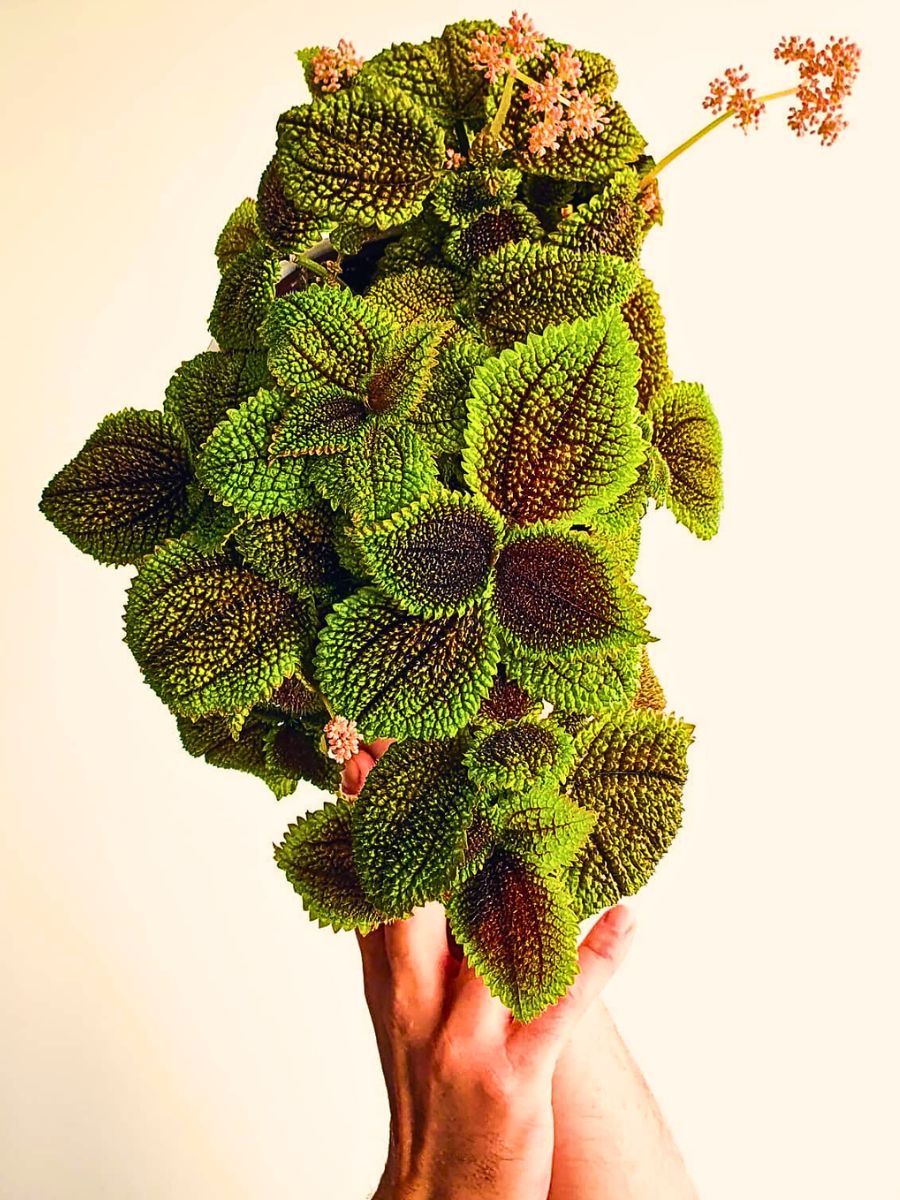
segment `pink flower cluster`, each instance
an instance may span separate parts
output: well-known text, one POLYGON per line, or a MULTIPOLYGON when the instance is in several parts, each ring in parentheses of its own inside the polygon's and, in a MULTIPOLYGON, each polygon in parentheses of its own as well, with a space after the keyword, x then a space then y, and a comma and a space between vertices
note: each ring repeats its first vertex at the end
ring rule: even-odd
POLYGON ((724 78, 717 78, 710 82, 708 95, 703 99, 703 107, 718 113, 729 110, 734 114, 735 124, 746 132, 752 126, 758 126, 760 116, 765 108, 765 104, 754 96, 754 89, 746 86, 749 77, 742 64, 735 68, 728 68, 724 74, 724 78))
POLYGON ((360 740, 355 722, 337 714, 327 722, 324 728, 325 741, 328 747, 328 757, 341 764, 346 763, 358 753, 360 748, 360 740))
POLYGON ((859 46, 845 38, 831 38, 822 49, 818 49, 812 39, 804 39, 783 37, 773 53, 777 61, 798 64, 800 79, 796 92, 799 105, 791 108, 788 117, 788 125, 799 137, 808 133, 817 133, 823 145, 831 145, 847 124, 841 109, 842 102, 849 95, 859 70, 861 53, 859 46))
POLYGON ((484 72, 489 83, 505 75, 514 73, 521 61, 543 56, 546 37, 537 32, 530 18, 525 14, 520 15, 514 10, 507 26, 501 26, 493 35, 479 30, 469 42, 469 58, 475 67, 484 72))
POLYGON ((318 49, 310 60, 313 72, 312 80, 315 87, 324 92, 335 92, 354 75, 359 71, 365 59, 358 56, 352 43, 344 39, 340 39, 336 49, 324 47, 318 49))

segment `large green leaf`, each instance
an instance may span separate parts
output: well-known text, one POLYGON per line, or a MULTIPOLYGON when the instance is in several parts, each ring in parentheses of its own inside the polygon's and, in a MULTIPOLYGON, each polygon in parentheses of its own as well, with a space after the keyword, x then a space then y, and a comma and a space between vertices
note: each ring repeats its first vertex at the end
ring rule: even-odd
POLYGON ((489 790, 522 789, 557 781, 565 775, 573 760, 573 744, 570 735, 550 720, 527 719, 517 723, 503 724, 499 728, 482 730, 475 738, 466 755, 466 765, 471 779, 481 788, 489 790))
POLYGON ((175 713, 194 718, 214 713, 232 715, 235 730, 254 704, 271 694, 282 680, 299 668, 310 646, 313 634, 310 611, 297 597, 223 556, 206 555, 183 540, 168 543, 144 561, 130 585, 125 613, 125 638, 148 684, 175 713))
POLYGON ((259 516, 268 516, 313 507, 319 501, 310 483, 308 464, 304 458, 269 458, 269 447, 272 436, 290 401, 278 392, 261 390, 236 409, 230 410, 204 443, 196 465, 198 477, 216 500, 241 512, 259 516))
POLYGON ((634 483, 644 450, 635 407, 636 354, 620 316, 612 309, 601 315, 550 329, 484 363, 475 372, 471 388, 463 464, 467 482, 516 526, 563 518, 575 519, 614 501, 634 483))
POLYGON ((460 751, 452 741, 433 742, 412 740, 394 744, 373 767, 354 806, 352 821, 353 852, 364 890, 379 910, 392 919, 403 917, 420 904, 439 898, 453 884, 464 857, 464 834, 473 816, 474 794, 462 764, 460 751))
POLYGON ((190 486, 193 476, 188 439, 179 420, 156 410, 127 409, 105 417, 73 460, 63 467, 44 488, 39 506, 41 511, 76 547, 104 563, 120 565, 138 561, 168 537, 177 536, 190 524, 200 498, 190 486))
POLYGON ((320 493, 336 507, 359 522, 382 520, 436 487, 437 470, 429 450, 413 429, 407 426, 383 423, 374 417, 364 428, 362 437, 343 454, 317 458, 310 463, 310 478, 320 493))
POLYGON ((399 90, 381 87, 376 95, 359 86, 290 110, 280 116, 277 127, 277 159, 285 189, 298 208, 326 217, 334 222, 346 222, 383 229, 416 216, 444 168, 445 150, 443 131, 421 107, 399 90))
POLYGON ((479 497, 442 489, 427 495, 389 518, 363 527, 359 536, 364 561, 373 577, 387 594, 407 611, 429 617, 447 616, 462 612, 485 595, 502 525, 497 517, 479 497))
POLYGON ((325 802, 321 809, 310 812, 289 826, 282 842, 275 847, 275 860, 301 899, 311 918, 317 920, 320 926, 330 926, 336 930, 358 930, 365 934, 381 923, 381 917, 362 890, 353 859, 350 830, 352 809, 345 801, 325 802))
POLYGON ((701 538, 710 538, 716 533, 723 501, 721 466, 722 444, 718 422, 705 389, 700 384, 679 382, 666 387, 655 396, 647 412, 653 423, 653 442, 669 469, 669 486, 666 502, 680 522, 701 538))
POLYGON ((229 260, 224 268, 208 323, 209 331, 221 349, 238 350, 259 348, 262 344, 259 329, 275 297, 275 288, 279 273, 279 260, 266 247, 244 250, 229 260))
POLYGON ((362 589, 335 605, 318 640, 315 663, 317 679, 333 710, 356 721, 363 738, 444 738, 450 736, 473 718, 496 673, 498 654, 496 635, 487 628, 479 606, 460 616, 428 620, 405 613, 371 588, 362 589))
POLYGON ((262 779, 271 790, 276 799, 282 799, 296 789, 298 779, 274 767, 266 757, 266 740, 273 728, 270 721, 253 715, 245 721, 236 739, 233 735, 231 725, 227 718, 220 715, 212 714, 193 721, 181 716, 176 718, 182 745, 193 757, 203 757, 207 763, 217 767, 242 771, 262 779))
POLYGON ((589 537, 573 534, 537 533, 512 541, 501 551, 496 568, 496 582, 490 601, 508 643, 522 654, 552 655, 578 648, 605 649, 649 640, 643 623, 649 609, 626 576, 616 555, 589 537))
POLYGON ((206 351, 184 362, 174 374, 166 389, 164 411, 181 420, 194 447, 199 448, 215 427, 226 415, 229 409, 237 407, 270 382, 265 352, 224 352, 206 351))
POLYGON ((454 317, 457 302, 462 291, 462 283, 457 275, 445 267, 427 264, 385 274, 375 281, 366 294, 366 302, 380 306, 393 320, 404 323, 421 321, 442 322, 454 317))
POLYGON ((638 267, 614 255, 599 253, 581 253, 556 244, 520 241, 503 246, 495 253, 481 261, 473 273, 466 301, 468 310, 481 326, 487 338, 498 345, 509 345, 549 326, 600 313, 622 303, 638 281, 638 267))
POLYGON ((520 1022, 528 1022, 565 993, 577 974, 577 926, 568 896, 560 882, 501 846, 495 848, 479 871, 459 887, 448 906, 448 918, 454 938, 462 947, 469 962, 494 995, 498 996, 520 1022))
POLYGON ((616 903, 621 897, 634 894, 647 882, 678 831, 682 817, 681 797, 687 774, 686 756, 694 726, 652 710, 620 708, 591 723, 577 738, 577 762, 565 786, 571 798, 596 815, 596 825, 574 861, 569 874, 569 884, 580 919, 616 903))
POLYGON ((640 680, 641 645, 627 644, 610 650, 585 650, 573 655, 560 654, 541 657, 510 655, 507 667, 508 674, 531 694, 549 702, 558 711, 564 713, 596 713, 609 706, 627 703, 636 695, 640 680))

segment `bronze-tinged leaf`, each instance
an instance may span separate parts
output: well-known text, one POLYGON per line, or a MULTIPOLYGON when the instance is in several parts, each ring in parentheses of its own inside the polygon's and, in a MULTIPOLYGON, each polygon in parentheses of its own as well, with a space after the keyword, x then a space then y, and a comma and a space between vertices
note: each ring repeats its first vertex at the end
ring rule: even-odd
POLYGON ((721 468, 722 442, 719 424, 705 389, 699 383, 674 383, 657 394, 648 410, 653 426, 653 442, 669 469, 669 487, 665 500, 677 519, 700 538, 709 539, 717 532, 723 501, 723 488, 721 468))

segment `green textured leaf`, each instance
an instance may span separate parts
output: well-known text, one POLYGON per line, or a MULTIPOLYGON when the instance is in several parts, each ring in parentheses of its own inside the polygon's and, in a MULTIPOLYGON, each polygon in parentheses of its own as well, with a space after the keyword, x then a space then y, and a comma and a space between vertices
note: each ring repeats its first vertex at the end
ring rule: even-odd
POLYGON ((634 894, 647 882, 678 831, 682 817, 682 793, 687 774, 686 756, 694 726, 650 710, 620 709, 590 724, 577 739, 577 763, 567 782, 567 793, 580 805, 597 815, 596 825, 572 865, 568 880, 579 920, 616 903, 621 897, 634 894))
POLYGON ((243 200, 231 214, 216 243, 215 251, 220 272, 224 270, 241 254, 249 250, 259 250, 263 248, 263 241, 257 219, 256 202, 252 199, 248 198, 243 200))
POLYGON ((194 449, 199 448, 219 422, 225 417, 229 409, 237 407, 270 382, 265 352, 226 352, 206 351, 183 363, 174 374, 166 389, 164 411, 182 421, 194 449))
POLYGON ((263 518, 249 518, 235 533, 235 544, 245 562, 263 577, 280 583, 295 592, 325 585, 335 580, 341 571, 333 545, 334 518, 330 510, 321 506, 313 509, 263 518))
POLYGON ((279 260, 264 248, 247 250, 232 257, 223 272, 208 323, 209 331, 221 349, 255 349, 262 345, 259 329, 275 297, 275 288, 279 275, 279 260))
POLYGON ((440 265, 424 265, 390 273, 377 279, 367 291, 366 300, 384 309, 392 321, 405 324, 419 321, 442 322, 453 317, 463 284, 455 273, 440 265))
POLYGON ((333 454, 347 450, 361 437, 368 414, 359 396, 348 393, 338 387, 315 387, 307 395, 292 401, 275 427, 268 453, 273 457, 333 454))
POLYGON ((498 996, 520 1022, 528 1022, 565 993, 577 974, 577 926, 567 894, 559 882, 500 846, 493 850, 482 869, 458 889, 447 909, 452 935, 463 948, 466 958, 494 995, 498 996))
POLYGON ((523 204, 511 204, 504 207, 485 212, 464 226, 453 230, 444 242, 444 252, 449 262, 459 270, 469 272, 483 260, 493 255, 503 246, 524 241, 533 242, 542 236, 543 231, 539 219, 523 204))
POLYGON ((640 671, 639 686, 636 694, 633 699, 634 708, 645 708, 661 711, 666 708, 666 698, 661 685, 652 667, 646 647, 642 647, 640 662, 640 671))
POLYGON ((350 830, 352 809, 345 801, 325 802, 323 807, 290 824, 281 843, 275 847, 275 861, 300 897, 311 919, 317 920, 320 926, 330 926, 336 930, 360 930, 364 935, 381 923, 381 917, 362 891, 353 859, 350 830))
POLYGON ((216 500, 241 512, 259 516, 270 516, 312 507, 318 502, 310 484, 306 460, 288 457, 269 459, 269 445, 274 431, 290 401, 278 393, 261 390, 258 394, 230 412, 204 443, 196 465, 198 477, 216 500))
POLYGON ((385 414, 392 420, 406 418, 417 409, 430 382, 440 350, 448 341, 454 327, 448 323, 434 326, 414 322, 393 340, 378 367, 366 383, 366 405, 370 412, 385 414))
POLYGON ((480 787, 488 790, 521 789, 561 780, 573 762, 574 745, 570 736, 551 721, 534 719, 521 722, 483 731, 477 736, 466 754, 465 762, 471 779, 480 787))
POLYGON ((378 87, 388 85, 407 93, 443 125, 452 126, 456 121, 476 119, 483 115, 486 90, 484 76, 473 68, 468 56, 469 42, 477 30, 496 28, 494 22, 460 21, 446 27, 441 35, 423 43, 396 43, 365 63, 359 81, 378 87))
POLYGON ((461 169, 448 171, 437 185, 429 199, 430 207, 442 221, 453 226, 466 226, 485 213, 510 204, 514 201, 522 178, 521 172, 501 167, 493 161, 475 166, 467 165, 461 169))
POLYGON ((298 207, 287 194, 285 188, 277 158, 273 158, 262 173, 257 196, 257 219, 262 232, 270 244, 282 254, 300 254, 309 249, 319 240, 319 220, 313 214, 298 207))
POLYGON ((229 719, 214 714, 193 721, 179 715, 176 719, 182 744, 193 757, 203 757, 207 763, 217 767, 241 771, 262 779, 272 791, 276 799, 282 799, 296 789, 297 779, 272 768, 265 754, 265 741, 272 728, 269 721, 251 716, 243 725, 236 740, 233 736, 229 719))
POLYGON ((550 243, 517 242, 505 246, 479 264, 472 277, 467 302, 473 318, 478 321, 488 339, 499 345, 507 345, 550 326, 601 313, 623 302, 637 282, 639 268, 613 255, 581 253, 550 243))
POLYGON ((442 253, 442 241, 447 232, 444 226, 430 211, 426 210, 402 226, 399 235, 388 241, 375 267, 374 279, 378 280, 397 272, 428 265, 445 265, 442 253))
POLYGON ((705 389, 699 383, 674 383, 656 394, 648 411, 653 423, 653 441, 669 468, 670 484, 666 502, 678 520, 699 537, 706 539, 716 534, 723 501, 721 466, 722 444, 718 422, 705 389))
POLYGON ((341 765, 328 757, 320 748, 321 738, 321 721, 314 733, 297 723, 290 720, 270 727, 265 740, 265 755, 268 768, 293 781, 303 780, 327 792, 338 793, 342 769, 341 765))
POLYGON ((463 448, 467 411, 467 401, 475 368, 490 356, 489 350, 470 336, 464 335, 452 338, 441 350, 424 396, 411 418, 412 426, 434 454, 459 452, 463 448))
POLYGON ((508 642, 523 653, 536 652, 547 656, 575 648, 609 648, 648 640, 643 622, 648 610, 644 602, 625 575, 616 556, 590 538, 573 534, 540 533, 515 540, 502 549, 496 568, 496 582, 490 602, 508 642))
POLYGON ((380 309, 342 287, 314 286, 281 298, 274 304, 262 329, 262 334, 269 348, 268 368, 282 387, 300 398, 312 387, 330 386, 357 395, 382 361, 391 340, 398 333, 394 322, 380 309))
POLYGON ((414 907, 439 898, 453 884, 464 857, 464 834, 473 816, 474 796, 462 764, 460 752, 453 742, 412 741, 394 744, 373 767, 354 806, 352 821, 353 852, 364 890, 379 910, 392 919, 407 916, 414 907))
POLYGON ((313 714, 324 712, 324 702, 319 692, 307 679, 304 673, 299 672, 286 678, 261 705, 267 711, 275 713, 279 718, 285 715, 297 719, 313 714))
POLYGON ((495 679, 490 691, 483 701, 479 710, 479 719, 495 723, 503 723, 520 720, 525 717, 537 715, 542 707, 540 699, 536 699, 512 680, 506 677, 506 669, 501 667, 501 674, 495 679))
POLYGON ((442 130, 422 108, 400 91, 384 87, 376 96, 358 87, 282 113, 277 125, 277 160, 287 194, 300 209, 322 215, 333 221, 375 226, 381 230, 415 217, 444 168, 445 146, 442 130))
POLYGON ((496 635, 486 627, 480 607, 461 615, 431 620, 404 613, 371 588, 364 588, 335 605, 319 637, 315 661, 316 677, 333 710, 355 720, 364 739, 386 738, 448 738, 473 718, 496 673, 498 658, 496 635))
POLYGON ((310 478, 326 499, 359 522, 384 519, 434 488, 437 482, 437 473, 434 461, 426 446, 411 427, 381 424, 376 417, 366 425, 362 438, 343 455, 319 458, 311 463, 310 478))
POLYGON ((171 416, 155 410, 126 409, 105 417, 77 455, 48 482, 38 505, 42 514, 80 550, 104 563, 119 565, 137 562, 168 537, 178 536, 191 522, 198 500, 190 486, 193 477, 188 440, 181 424, 171 416))
POLYGON ((585 252, 601 252, 616 255, 630 261, 638 257, 643 239, 643 224, 645 215, 638 202, 638 176, 635 170, 627 168, 612 175, 602 190, 577 207, 570 216, 564 218, 550 235, 549 240, 574 250, 585 252))
POLYGON ((542 520, 573 519, 613 501, 634 483, 643 451, 635 404, 636 356, 620 316, 613 309, 599 316, 550 329, 503 353, 476 369, 472 384, 463 463, 466 481, 513 524, 526 525, 542 520))
POLYGON ((219 504, 208 495, 204 495, 201 503, 184 537, 194 546, 205 553, 217 553, 223 550, 232 535, 245 518, 244 514, 238 513, 232 508, 219 504))
POLYGON ((502 525, 494 513, 479 498, 442 489, 424 497, 385 520, 361 527, 359 535, 362 554, 369 571, 384 592, 408 612, 428 617, 447 616, 463 612, 486 594, 502 525))
POLYGON ((641 368, 637 386, 639 407, 642 412, 646 411, 653 397, 673 379, 668 362, 668 355, 663 314, 658 295, 649 279, 643 273, 638 283, 628 298, 622 304, 621 311, 630 335, 637 347, 641 368))
POLYGON ((605 651, 585 650, 570 655, 558 654, 539 658, 511 655, 507 668, 509 675, 531 694, 550 703, 559 713, 594 713, 611 706, 630 702, 637 692, 640 677, 641 645, 629 644, 605 651))
POLYGON ((571 863, 594 827, 597 816, 556 790, 538 788, 527 793, 506 792, 489 811, 496 831, 499 844, 522 859, 546 870, 551 870, 571 863))
POLYGON ((168 543, 142 563, 129 588, 125 616, 125 639, 149 685, 175 713, 194 718, 214 713, 231 714, 235 730, 254 704, 266 697, 300 665, 313 637, 309 609, 296 597, 226 557, 206 555, 183 540, 168 543))

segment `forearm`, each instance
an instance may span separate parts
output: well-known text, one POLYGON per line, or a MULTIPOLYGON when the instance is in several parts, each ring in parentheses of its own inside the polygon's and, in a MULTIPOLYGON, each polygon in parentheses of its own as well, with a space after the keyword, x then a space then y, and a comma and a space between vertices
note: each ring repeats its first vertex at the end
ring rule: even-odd
POLYGON ((641 1073, 620 1036, 605 1005, 598 1001, 584 1016, 557 1066, 553 1088, 555 1118, 553 1171, 549 1200, 693 1200, 698 1197, 669 1129, 641 1073))

